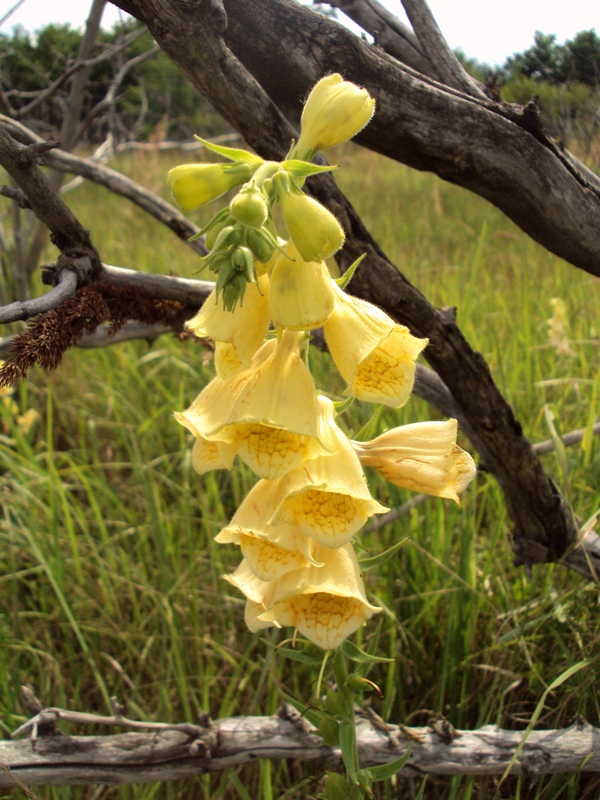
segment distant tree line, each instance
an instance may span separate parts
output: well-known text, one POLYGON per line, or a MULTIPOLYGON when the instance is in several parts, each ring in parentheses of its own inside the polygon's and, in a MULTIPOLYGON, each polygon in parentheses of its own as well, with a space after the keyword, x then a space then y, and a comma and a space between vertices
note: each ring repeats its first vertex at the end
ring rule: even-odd
MULTIPOLYGON (((155 44, 149 32, 134 19, 116 26, 110 31, 100 30, 88 76, 83 107, 85 138, 92 142, 104 141, 109 131, 124 139, 132 138, 147 139, 158 127, 171 139, 188 139, 200 129, 206 135, 215 135, 230 130, 225 122, 191 86, 176 66, 157 47, 155 53, 144 59, 155 44), (103 52, 116 47, 118 51, 108 59, 100 58, 103 52)), ((0 33, 0 113, 15 117, 44 136, 50 136, 60 130, 65 107, 69 97, 69 80, 65 81, 58 90, 51 91, 52 86, 76 63, 83 33, 67 24, 49 24, 33 35, 18 26, 11 35, 0 33), (28 114, 27 106, 43 89, 48 89, 48 97, 28 114)))
POLYGON ((503 66, 497 68, 470 58, 460 51, 456 54, 470 73, 497 92, 498 96, 507 102, 525 104, 535 97, 543 117, 552 134, 562 141, 582 150, 584 158, 590 155, 600 130, 600 38, 594 29, 578 32, 574 38, 561 45, 556 42, 556 35, 536 31, 533 45, 522 53, 516 53, 507 58, 503 66))
MULTIPOLYGON (((166 136, 170 139, 188 139, 197 131, 213 136, 230 130, 225 122, 194 90, 175 65, 159 50, 148 58, 142 58, 155 45, 150 35, 134 19, 99 34, 96 50, 98 54, 124 41, 122 49, 109 59, 96 58, 90 67, 83 107, 82 132, 91 143, 103 141, 110 131, 118 139, 146 139, 153 135, 166 136)), ((571 40, 558 45, 555 35, 536 32, 533 45, 522 53, 515 53, 498 69, 457 52, 466 69, 505 101, 525 104, 535 96, 551 132, 563 140, 577 138, 589 152, 598 134, 600 122, 600 37, 592 29, 580 32, 571 40)), ((68 79, 58 90, 48 92, 48 97, 27 114, 28 103, 45 88, 58 81, 76 61, 83 34, 67 25, 50 24, 32 36, 20 27, 10 35, 0 33, 0 112, 18 118, 43 136, 50 136, 59 130, 69 95, 68 79)))

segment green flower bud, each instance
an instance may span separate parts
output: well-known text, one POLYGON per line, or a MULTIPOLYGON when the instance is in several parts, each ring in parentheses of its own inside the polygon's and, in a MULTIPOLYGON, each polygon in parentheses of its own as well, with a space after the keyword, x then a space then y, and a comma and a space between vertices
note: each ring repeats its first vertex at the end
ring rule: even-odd
POLYGON ((263 230, 250 229, 246 233, 246 244, 252 251, 258 260, 262 262, 268 262, 274 252, 276 246, 274 240, 263 230))
POLYGON ((343 229, 335 217, 315 199, 306 195, 294 185, 289 176, 280 175, 278 182, 279 196, 286 225, 297 249, 304 260, 309 262, 318 261, 323 261, 335 253, 342 247, 345 237, 343 229))
POLYGON ((168 172, 168 182, 174 199, 183 211, 187 212, 195 209, 219 197, 232 188, 247 181, 252 171, 248 165, 240 164, 234 166, 225 164, 190 164, 177 166, 168 172))
POLYGON ((238 194, 234 197, 230 205, 230 210, 233 217, 242 224, 254 229, 260 229, 267 220, 269 212, 269 206, 262 192, 256 186, 251 185, 242 188, 238 194))

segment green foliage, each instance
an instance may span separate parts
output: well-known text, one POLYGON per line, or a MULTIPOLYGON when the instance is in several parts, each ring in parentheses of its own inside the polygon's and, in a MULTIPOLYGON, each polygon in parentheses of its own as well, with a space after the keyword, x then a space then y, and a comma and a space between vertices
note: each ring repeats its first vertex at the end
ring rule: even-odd
MULTIPOLYGON (((93 141, 101 141, 110 130, 126 138, 134 128, 138 137, 148 138, 160 124, 159 136, 168 134, 169 138, 189 138, 200 129, 209 137, 230 129, 225 122, 195 90, 177 67, 161 51, 131 68, 120 85, 116 101, 118 116, 117 130, 109 121, 106 108, 98 107, 116 74, 128 60, 149 50, 155 44, 147 31, 114 57, 92 66, 87 84, 82 122, 85 128, 84 137, 93 141)), ((14 108, 23 108, 32 98, 31 93, 50 86, 76 59, 83 34, 67 25, 50 24, 31 36, 18 26, 12 35, 0 34, 1 87, 14 108)), ((65 102, 70 87, 68 83, 24 121, 45 134, 60 130, 65 102)), ((118 42, 140 26, 135 20, 114 26, 113 31, 101 31, 94 56, 118 42)))

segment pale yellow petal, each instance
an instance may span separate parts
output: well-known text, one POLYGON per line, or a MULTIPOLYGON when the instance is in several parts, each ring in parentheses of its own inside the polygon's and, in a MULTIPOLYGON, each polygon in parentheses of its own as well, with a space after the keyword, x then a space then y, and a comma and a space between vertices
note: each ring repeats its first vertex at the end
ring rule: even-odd
POLYGON ((314 540, 300 532, 297 528, 286 524, 270 525, 269 520, 280 501, 281 490, 279 481, 260 480, 250 491, 242 502, 228 525, 220 531, 215 540, 220 543, 229 543, 240 544, 244 535, 256 537, 270 542, 285 550, 299 552, 306 562, 320 567, 320 563, 313 558, 314 540))
POLYGON ((240 360, 234 346, 231 344, 223 342, 216 342, 215 346, 214 363, 217 375, 221 379, 226 380, 246 367, 240 360))
POLYGON ((271 518, 273 524, 287 523, 325 546, 335 548, 345 544, 358 531, 371 515, 390 510, 371 497, 361 465, 350 442, 335 422, 334 404, 327 397, 319 396, 320 439, 332 455, 320 456, 292 470, 281 479, 281 500, 271 518))
POLYGON ((246 535, 242 535, 240 543, 242 554, 254 574, 263 581, 271 581, 281 577, 288 572, 308 566, 308 562, 300 552, 287 550, 263 539, 246 535))
POLYGON ((263 587, 263 602, 267 610, 259 616, 260 620, 295 626, 301 633, 323 649, 335 649, 367 620, 381 609, 372 605, 367 601, 357 559, 352 546, 348 544, 335 550, 317 545, 314 554, 324 563, 321 568, 311 567, 288 573, 278 580, 263 587))
MULTIPOLYGON (((313 379, 301 356, 301 348, 305 341, 305 334, 284 330, 274 350, 257 366, 255 357, 249 370, 244 375, 250 374, 223 424, 206 434, 210 438, 230 444, 258 476, 267 479, 275 479, 304 461, 327 451, 319 440, 315 385, 313 379)), ((257 356, 261 356, 267 345, 276 345, 272 340, 259 350, 257 356)))
POLYGON ((269 298, 269 308, 274 325, 293 330, 310 330, 322 326, 331 313, 334 303, 334 295, 327 266, 322 262, 305 262, 291 241, 286 247, 285 254, 281 254, 276 262, 271 275, 269 298))
POLYGON ((231 463, 224 461, 219 450, 218 443, 210 441, 201 437, 197 437, 192 450, 192 466, 195 471, 201 475, 211 470, 226 469, 231 469, 231 463))
POLYGON ((333 282, 335 297, 334 308, 324 327, 327 344, 336 366, 348 385, 345 393, 369 402, 375 402, 398 407, 406 402, 413 388, 415 371, 415 360, 428 341, 412 336, 406 327, 397 324, 380 309, 369 303, 346 294, 333 282))
POLYGON ((354 449, 363 465, 375 468, 386 480, 407 489, 459 501, 459 495, 468 485, 476 474, 476 466, 470 455, 456 445, 457 421, 452 419, 444 422, 435 421, 411 424, 393 429, 368 442, 353 442, 354 449))
POLYGON ((224 309, 222 297, 217 298, 215 290, 211 293, 198 313, 186 323, 186 327, 199 337, 209 337, 216 341, 232 344, 240 360, 244 365, 249 366, 253 356, 262 344, 270 323, 269 302, 269 279, 266 274, 258 278, 257 284, 249 284, 246 289, 242 303, 238 303, 232 312, 224 309))

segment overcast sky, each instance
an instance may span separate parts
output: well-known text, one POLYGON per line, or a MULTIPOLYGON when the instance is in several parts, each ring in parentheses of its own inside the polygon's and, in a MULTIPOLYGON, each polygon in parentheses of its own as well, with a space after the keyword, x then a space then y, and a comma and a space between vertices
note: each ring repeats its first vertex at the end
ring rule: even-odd
MULTIPOLYGON (((569 0, 567 4, 555 3, 544 0, 503 0, 500 4, 480 0, 429 0, 429 4, 448 42, 453 49, 460 47, 468 56, 492 64, 501 65, 507 57, 515 52, 521 52, 531 46, 536 30, 556 34, 559 43, 571 38, 579 31, 594 28, 598 31, 600 24, 600 3, 596 0, 569 0)), ((21 6, 0 29, 9 34, 15 24, 20 24, 33 31, 51 22, 69 22, 76 26, 83 26, 90 3, 83 0, 24 0, 21 6)), ((104 12, 103 25, 109 27, 125 15, 109 2, 104 12)), ((405 21, 400 0, 382 0, 387 7, 405 21)), ((0 18, 14 6, 17 0, 0 0, 0 18)))

